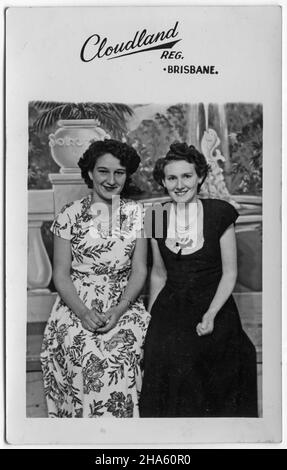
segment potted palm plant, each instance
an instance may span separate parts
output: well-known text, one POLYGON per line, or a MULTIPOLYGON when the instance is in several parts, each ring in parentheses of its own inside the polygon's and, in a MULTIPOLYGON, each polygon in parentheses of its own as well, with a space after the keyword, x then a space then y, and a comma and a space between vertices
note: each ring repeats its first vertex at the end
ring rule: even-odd
POLYGON ((67 103, 35 101, 33 104, 35 108, 40 114, 34 123, 34 129, 40 134, 43 130, 52 129, 57 122, 58 128, 55 133, 49 134, 49 144, 51 152, 53 158, 60 167, 60 171, 63 173, 78 172, 77 162, 92 140, 102 140, 111 136, 119 140, 123 139, 127 131, 126 121, 128 117, 133 116, 133 109, 127 105, 118 103, 67 103))

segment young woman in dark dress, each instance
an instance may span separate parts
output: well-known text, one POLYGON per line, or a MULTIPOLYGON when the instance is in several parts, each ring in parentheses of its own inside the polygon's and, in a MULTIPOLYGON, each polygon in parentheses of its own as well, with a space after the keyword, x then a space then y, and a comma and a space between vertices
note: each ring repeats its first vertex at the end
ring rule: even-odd
POLYGON ((165 157, 157 161, 154 173, 155 180, 164 186, 173 201, 163 206, 167 213, 162 235, 151 240, 153 256, 151 278, 149 310, 152 316, 145 342, 143 385, 140 400, 140 417, 257 417, 257 381, 255 348, 243 329, 235 302, 231 294, 236 282, 237 270, 236 245, 234 224, 238 214, 232 205, 224 201, 215 199, 198 199, 198 192, 208 172, 208 166, 203 155, 193 147, 186 144, 174 143, 165 157))

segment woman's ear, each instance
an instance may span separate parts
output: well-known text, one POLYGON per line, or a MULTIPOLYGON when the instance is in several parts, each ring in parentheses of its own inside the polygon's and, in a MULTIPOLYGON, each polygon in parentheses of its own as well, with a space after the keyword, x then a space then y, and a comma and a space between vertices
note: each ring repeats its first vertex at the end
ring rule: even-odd
POLYGON ((164 180, 163 178, 162 183, 163 187, 166 188, 166 185, 164 180))
POLYGON ((88 171, 88 174, 91 180, 93 181, 93 175, 92 171, 88 171))

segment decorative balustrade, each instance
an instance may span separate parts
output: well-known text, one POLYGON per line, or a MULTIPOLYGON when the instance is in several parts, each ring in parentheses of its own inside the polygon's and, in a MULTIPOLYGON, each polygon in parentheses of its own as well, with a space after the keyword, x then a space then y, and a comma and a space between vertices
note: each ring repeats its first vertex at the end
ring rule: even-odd
POLYGON ((29 202, 29 213, 28 252, 28 289, 32 291, 37 290, 47 291, 47 287, 50 282, 52 274, 51 264, 42 239, 41 230, 44 221, 53 220, 54 214, 53 191, 32 191, 34 190, 28 192, 29 202))
POLYGON ((45 321, 50 313, 55 298, 55 294, 51 292, 48 288, 52 275, 52 266, 42 238, 41 228, 44 222, 53 220, 54 216, 54 197, 53 190, 30 190, 28 193, 28 205, 29 209, 28 220, 28 271, 27 275, 28 293, 28 322, 32 322, 45 321))
MULTIPOLYGON (((28 321, 45 321, 53 303, 55 295, 48 288, 52 275, 52 268, 42 237, 41 228, 44 221, 53 221, 55 213, 54 190, 31 190, 28 192, 29 202, 29 221, 28 244, 28 321)), ((262 222, 261 207, 262 201, 260 197, 248 196, 233 196, 234 200, 240 203, 243 209, 248 207, 250 211, 255 213, 241 215, 239 216, 235 232, 240 233, 258 227, 262 222)), ((147 206, 154 203, 168 200, 168 197, 142 199, 142 203, 147 206)))
MULTIPOLYGON (((56 297, 56 293, 50 291, 48 287, 52 276, 52 267, 42 237, 41 229, 43 222, 52 221, 55 215, 55 195, 53 190, 31 190, 28 192, 29 202, 28 262, 28 310, 27 319, 28 323, 27 364, 27 370, 40 370, 39 356, 44 325, 47 320, 56 297)), ((239 254, 239 287, 235 296, 245 330, 255 343, 257 350, 257 361, 261 363, 261 317, 262 313, 261 282, 261 247, 258 243, 258 228, 262 223, 262 198, 253 196, 233 196, 234 200, 240 204, 243 215, 239 216, 236 226, 239 254), (257 237, 258 252, 254 254, 254 241, 250 235, 257 237), (244 287, 245 282, 249 283, 249 288, 244 287), (245 236, 249 238, 249 247, 246 241, 245 236)), ((157 202, 168 201, 168 197, 141 199, 144 205, 148 206, 157 202)))

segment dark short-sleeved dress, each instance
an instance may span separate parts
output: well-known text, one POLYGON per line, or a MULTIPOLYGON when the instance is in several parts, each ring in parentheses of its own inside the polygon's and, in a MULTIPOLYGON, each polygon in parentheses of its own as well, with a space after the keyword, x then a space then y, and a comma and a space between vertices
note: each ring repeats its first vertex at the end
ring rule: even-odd
POLYGON ((222 267, 220 245, 220 239, 227 227, 234 223, 238 215, 237 211, 227 202, 214 199, 203 199, 203 229, 204 243, 201 249, 190 254, 173 253, 165 244, 166 223, 162 239, 156 239, 167 270, 167 281, 152 307, 151 318, 145 342, 144 353, 144 376, 140 402, 140 417, 257 417, 257 386, 256 349, 242 328, 238 310, 231 295, 216 316, 212 334, 198 337, 195 326, 201 321, 213 298, 222 275, 222 267))

